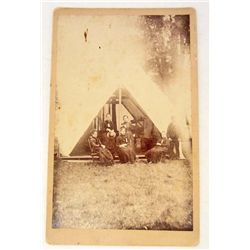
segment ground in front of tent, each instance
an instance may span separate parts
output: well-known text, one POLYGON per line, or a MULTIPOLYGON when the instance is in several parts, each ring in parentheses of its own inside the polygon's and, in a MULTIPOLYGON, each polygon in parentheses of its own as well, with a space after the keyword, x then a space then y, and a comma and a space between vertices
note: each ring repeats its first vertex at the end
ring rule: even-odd
POLYGON ((192 230, 192 173, 190 164, 185 160, 166 161, 166 163, 148 164, 142 160, 133 164, 117 164, 107 167, 81 161, 61 161, 56 163, 54 169, 53 228, 110 229, 133 229, 156 230, 192 230))

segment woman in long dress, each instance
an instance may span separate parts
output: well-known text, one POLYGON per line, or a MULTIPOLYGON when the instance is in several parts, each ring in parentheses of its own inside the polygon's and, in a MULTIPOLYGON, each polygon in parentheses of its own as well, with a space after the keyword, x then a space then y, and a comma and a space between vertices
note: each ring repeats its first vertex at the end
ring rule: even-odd
POLYGON ((126 129, 125 127, 121 127, 119 136, 118 136, 116 140, 117 148, 117 152, 121 163, 128 163, 126 162, 134 163, 136 159, 136 155, 133 148, 131 138, 126 131, 126 129))
POLYGON ((99 159, 102 164, 109 165, 113 165, 114 162, 113 157, 111 153, 101 142, 97 136, 97 130, 93 130, 89 138, 89 142, 90 148, 92 153, 96 153, 99 155, 99 159))
POLYGON ((114 159, 115 159, 117 149, 116 144, 116 132, 115 134, 114 130, 110 130, 110 131, 104 134, 102 140, 102 142, 111 153, 112 154, 114 159))
POLYGON ((168 138, 167 140, 166 133, 164 132, 162 132, 160 137, 157 141, 156 145, 145 153, 145 156, 148 162, 156 163, 161 161, 165 159, 167 154, 169 150, 169 143, 170 145, 168 138))

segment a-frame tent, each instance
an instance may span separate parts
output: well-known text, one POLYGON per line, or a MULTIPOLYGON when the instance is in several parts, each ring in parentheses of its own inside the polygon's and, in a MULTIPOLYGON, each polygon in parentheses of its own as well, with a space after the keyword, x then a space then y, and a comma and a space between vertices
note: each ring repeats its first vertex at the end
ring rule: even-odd
POLYGON ((123 115, 125 114, 129 116, 131 120, 135 122, 138 129, 139 133, 143 131, 143 120, 147 119, 152 122, 153 128, 152 135, 155 139, 159 136, 160 132, 153 122, 141 106, 136 100, 129 92, 126 88, 118 88, 113 94, 106 102, 83 134, 78 141, 69 155, 72 156, 76 156, 89 155, 90 151, 88 143, 88 138, 92 129, 96 129, 100 132, 102 129, 106 114, 109 113, 112 115, 112 119, 114 124, 115 130, 118 131, 121 124, 123 115))

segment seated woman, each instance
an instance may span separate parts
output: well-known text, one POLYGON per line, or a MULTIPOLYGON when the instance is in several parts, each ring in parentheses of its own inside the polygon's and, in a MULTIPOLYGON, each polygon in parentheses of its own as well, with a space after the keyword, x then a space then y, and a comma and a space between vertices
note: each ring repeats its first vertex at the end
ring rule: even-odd
POLYGON ((97 137, 97 130, 93 130, 89 138, 89 142, 90 148, 92 153, 96 153, 100 156, 99 157, 101 163, 107 165, 113 165, 113 157, 111 153, 101 142, 97 137))
POLYGON ((117 148, 116 145, 116 132, 115 134, 114 130, 110 130, 110 131, 104 134, 102 140, 103 143, 106 147, 111 153, 113 157, 114 158, 115 158, 116 152, 117 151, 116 148, 117 148))
POLYGON ((126 162, 134 163, 136 159, 136 157, 132 144, 131 136, 129 136, 127 132, 125 127, 121 127, 119 136, 118 136, 116 140, 117 150, 118 155, 121 163, 128 163, 126 162))
POLYGON ((160 160, 164 160, 169 149, 169 141, 166 136, 166 132, 165 134, 164 130, 161 134, 161 136, 157 141, 156 145, 145 153, 145 156, 148 162, 156 163, 162 161, 160 160))

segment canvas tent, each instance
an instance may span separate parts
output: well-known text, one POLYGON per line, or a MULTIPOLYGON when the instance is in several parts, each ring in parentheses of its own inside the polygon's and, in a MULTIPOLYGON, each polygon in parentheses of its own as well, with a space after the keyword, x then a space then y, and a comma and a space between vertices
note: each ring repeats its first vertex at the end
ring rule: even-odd
POLYGON ((136 134, 143 134, 143 123, 146 118, 153 124, 153 129, 152 134, 155 139, 160 135, 160 130, 156 126, 141 106, 136 100, 130 93, 127 89, 123 88, 118 88, 113 94, 106 102, 95 117, 74 147, 69 156, 75 156, 88 155, 90 152, 88 142, 88 138, 90 134, 91 130, 95 129, 100 132, 102 131, 103 125, 104 120, 107 113, 111 114, 114 125, 114 129, 117 133, 122 122, 122 116, 126 115, 135 123, 138 133, 136 134))
MULTIPOLYGON (((93 122, 103 108, 105 105, 105 113, 108 112, 106 103, 113 94, 119 88, 125 88, 136 100, 136 102, 150 118, 158 129, 166 131, 172 115, 177 115, 181 125, 185 126, 185 115, 191 116, 191 110, 185 110, 190 107, 190 100, 185 97, 190 97, 191 76, 190 71, 190 62, 187 55, 186 60, 181 56, 180 61, 176 62, 175 75, 172 79, 168 79, 169 88, 164 91, 153 81, 154 77, 150 71, 145 71, 145 63, 146 49, 144 39, 139 38, 141 34, 138 29, 137 17, 133 16, 127 17, 119 16, 93 16, 95 17, 77 15, 77 16, 62 17, 58 19, 57 41, 58 46, 56 60, 55 91, 55 113, 54 122, 55 141, 58 145, 60 155, 67 157, 71 154, 78 143, 93 122), (88 42, 83 42, 82 37, 83 23, 89 30, 88 42)), ((121 110, 128 113, 130 119, 134 119, 127 109, 131 108, 129 102, 126 108, 121 110)), ((138 112, 135 107, 132 113, 136 116, 138 112)))
MULTIPOLYGON (((122 88, 123 96, 127 95, 131 98, 123 98, 123 104, 121 109, 121 113, 127 114, 130 119, 141 117, 141 115, 149 117, 159 131, 166 131, 172 117, 170 116, 181 113, 176 111, 176 107, 168 97, 167 94, 162 92, 152 81, 147 78, 143 79, 143 89, 141 84, 135 84, 141 81, 141 73, 137 75, 133 75, 133 82, 127 79, 126 83, 123 81, 110 81, 109 84, 102 82, 97 86, 86 90, 87 86, 73 82, 67 92, 60 91, 61 87, 58 90, 58 102, 61 108, 56 110, 55 136, 58 142, 59 152, 60 155, 65 157, 82 154, 80 147, 84 147, 83 142, 93 127, 101 126, 101 123, 98 123, 97 117, 103 117, 103 107, 104 109, 104 114, 111 111, 112 114, 112 105, 106 105, 112 96, 117 95, 117 89, 122 88)), ((180 121, 184 126, 185 120, 185 115, 180 115, 180 121)), ((121 123, 117 114, 117 125, 119 127, 121 123)), ((117 109, 115 114, 119 113, 117 109)), ((118 104, 116 108, 118 109, 118 104)))

